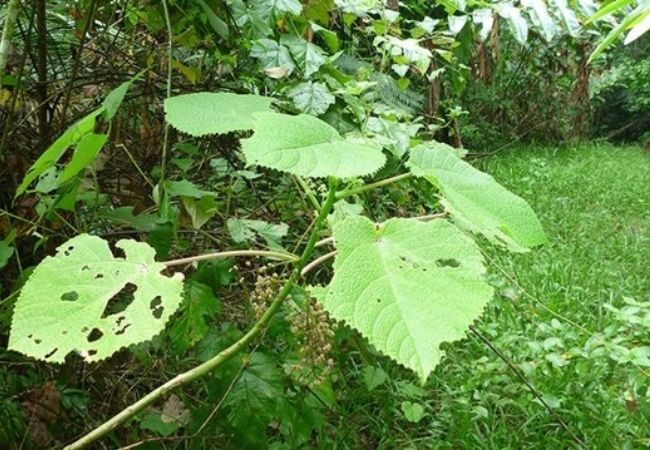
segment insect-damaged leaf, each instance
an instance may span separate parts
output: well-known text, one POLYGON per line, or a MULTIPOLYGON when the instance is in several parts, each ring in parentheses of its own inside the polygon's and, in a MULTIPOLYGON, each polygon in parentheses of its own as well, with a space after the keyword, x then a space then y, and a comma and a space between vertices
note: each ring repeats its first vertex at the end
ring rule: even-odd
POLYGON ((443 356, 440 344, 464 338, 467 329, 480 315, 492 296, 493 290, 484 279, 484 268, 481 254, 475 243, 469 237, 445 220, 425 222, 414 219, 391 219, 377 226, 364 216, 352 216, 333 225, 333 232, 338 252, 334 265, 334 276, 327 288, 314 288, 314 294, 333 318, 343 321, 360 332, 381 352, 413 371, 424 381, 443 356))
POLYGON ((99 361, 110 356, 121 348, 151 339, 163 329, 167 321, 180 305, 183 276, 178 273, 169 278, 160 273, 166 266, 154 260, 155 251, 146 244, 130 240, 120 240, 115 247, 124 251, 126 258, 114 257, 106 241, 98 237, 82 234, 59 246, 55 257, 46 257, 36 268, 23 288, 15 307, 8 348, 29 356, 50 362, 61 363, 69 352, 78 352, 88 361, 99 361))

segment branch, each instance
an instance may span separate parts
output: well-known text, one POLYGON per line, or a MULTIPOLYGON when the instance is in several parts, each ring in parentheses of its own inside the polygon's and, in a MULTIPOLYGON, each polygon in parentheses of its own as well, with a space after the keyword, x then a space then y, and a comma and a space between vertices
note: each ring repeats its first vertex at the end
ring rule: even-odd
POLYGON ((367 184, 359 187, 337 192, 336 197, 338 199, 342 199, 349 196, 354 195, 370 190, 397 182, 413 177, 413 173, 404 173, 399 175, 382 180, 372 183, 367 184))
POLYGON ((167 261, 163 263, 168 267, 182 265, 202 261, 214 259, 221 259, 229 257, 245 256, 277 258, 283 259, 289 261, 297 261, 301 258, 295 254, 271 251, 255 250, 236 250, 232 251, 216 252, 167 261))
POLYGON ((326 200, 316 220, 313 230, 300 258, 296 263, 291 274, 269 307, 253 326, 245 335, 232 345, 207 361, 185 372, 178 375, 149 393, 92 431, 66 447, 64 450, 73 450, 85 448, 121 425, 151 404, 165 396, 169 392, 201 377, 220 366, 234 356, 248 344, 263 330, 280 307, 285 298, 289 295, 291 290, 298 279, 301 271, 305 266, 315 247, 319 232, 331 208, 336 200, 336 185, 334 181, 330 181, 330 189, 326 200))
POLYGON ((317 258, 308 264, 302 269, 301 274, 303 277, 319 265, 325 261, 337 255, 338 252, 335 250, 321 256, 317 258))

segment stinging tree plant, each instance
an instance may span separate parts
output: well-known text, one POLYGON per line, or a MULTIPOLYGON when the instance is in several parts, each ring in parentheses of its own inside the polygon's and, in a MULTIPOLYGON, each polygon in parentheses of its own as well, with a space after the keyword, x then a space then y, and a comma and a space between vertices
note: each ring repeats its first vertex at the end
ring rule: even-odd
POLYGON ((248 166, 259 166, 297 177, 327 178, 329 190, 321 201, 311 196, 318 213, 300 256, 253 250, 215 253, 165 262, 155 262, 155 251, 145 243, 122 239, 116 245, 126 256, 115 257, 104 239, 84 234, 70 239, 38 265, 24 287, 15 305, 9 348, 39 360, 60 364, 70 352, 78 352, 88 363, 105 359, 120 349, 150 339, 161 332, 182 301, 183 275, 165 276, 163 269, 197 260, 229 256, 269 256, 289 260, 294 268, 266 310, 240 340, 204 363, 172 378, 67 448, 82 448, 92 443, 174 389, 207 374, 243 349, 265 328, 295 285, 302 284, 321 230, 330 226, 336 251, 332 279, 327 286, 305 286, 331 317, 358 331, 380 352, 412 371, 424 382, 443 356, 440 344, 460 340, 494 295, 492 287, 486 282, 483 256, 470 234, 478 234, 517 253, 547 242, 542 227, 528 203, 461 159, 457 150, 436 141, 420 143, 409 151, 405 165, 409 170, 395 176, 346 189, 346 180, 373 175, 386 164, 386 157, 381 148, 366 142, 343 137, 331 126, 313 116, 280 114, 272 109, 272 99, 263 96, 222 93, 197 93, 168 98, 165 103, 166 121, 181 132, 196 136, 252 130, 252 136, 240 139, 242 152, 248 166), (359 214, 330 213, 338 200, 414 177, 434 185, 449 216, 426 221, 415 218, 393 218, 378 224, 359 214), (122 312, 111 313, 110 300, 126 288, 132 292, 133 300, 122 312))

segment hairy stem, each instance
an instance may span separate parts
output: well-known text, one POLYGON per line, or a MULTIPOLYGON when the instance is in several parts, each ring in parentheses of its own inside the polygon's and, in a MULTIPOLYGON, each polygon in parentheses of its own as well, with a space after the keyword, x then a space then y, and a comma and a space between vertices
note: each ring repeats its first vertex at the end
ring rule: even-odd
POLYGON ((247 333, 231 346, 219 353, 209 360, 185 372, 178 375, 149 393, 92 431, 64 448, 67 450, 71 450, 84 448, 101 438, 124 423, 138 413, 173 390, 205 375, 223 364, 238 353, 245 347, 267 326, 271 319, 278 310, 300 276, 300 272, 307 263, 314 249, 318 238, 318 234, 328 214, 336 200, 336 183, 332 180, 327 198, 320 211, 308 241, 290 276, 265 312, 247 333))
POLYGON ((0 43, 0 87, 1 89, 4 73, 8 60, 12 36, 15 29, 19 10, 20 10, 20 0, 10 0, 7 9, 4 26, 0 43))
POLYGON ((337 192, 336 197, 337 199, 341 199, 349 196, 358 194, 380 187, 404 180, 413 177, 413 173, 404 173, 399 175, 375 182, 363 185, 359 187, 337 192))
POLYGON ((293 254, 273 251, 253 250, 235 250, 233 251, 215 252, 167 261, 163 263, 168 267, 173 266, 188 264, 196 262, 214 259, 220 259, 230 257, 245 256, 278 258, 290 261, 298 261, 300 257, 293 254))
POLYGON ((301 272, 301 277, 306 275, 318 266, 329 259, 336 256, 338 252, 336 250, 328 253, 319 257, 312 261, 303 268, 301 272))

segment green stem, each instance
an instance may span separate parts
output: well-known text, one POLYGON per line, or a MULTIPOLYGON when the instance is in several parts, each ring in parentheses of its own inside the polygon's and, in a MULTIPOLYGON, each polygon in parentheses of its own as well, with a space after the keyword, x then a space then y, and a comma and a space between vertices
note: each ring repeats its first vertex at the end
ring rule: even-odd
POLYGON ((296 263, 291 274, 269 307, 248 332, 235 343, 212 358, 196 367, 178 375, 149 393, 92 431, 66 447, 64 450, 82 449, 101 438, 174 389, 189 383, 203 376, 222 365, 249 344, 268 324, 290 292, 300 275, 301 270, 307 263, 314 249, 318 238, 318 234, 328 214, 336 200, 336 182, 331 180, 328 196, 320 211, 311 234, 300 258, 296 263))
POLYGON ((337 192, 336 197, 337 199, 341 199, 349 196, 358 194, 380 187, 404 180, 413 177, 413 173, 404 173, 399 175, 389 178, 372 183, 366 184, 359 187, 337 192))
POLYGON ((7 9, 4 26, 0 43, 0 89, 2 86, 2 81, 7 63, 8 62, 12 36, 14 32, 17 20, 18 13, 20 9, 20 0, 10 0, 7 9))
POLYGON ((314 193, 305 180, 299 176, 295 176, 298 183, 305 192, 313 207, 319 210, 322 208, 314 193))

